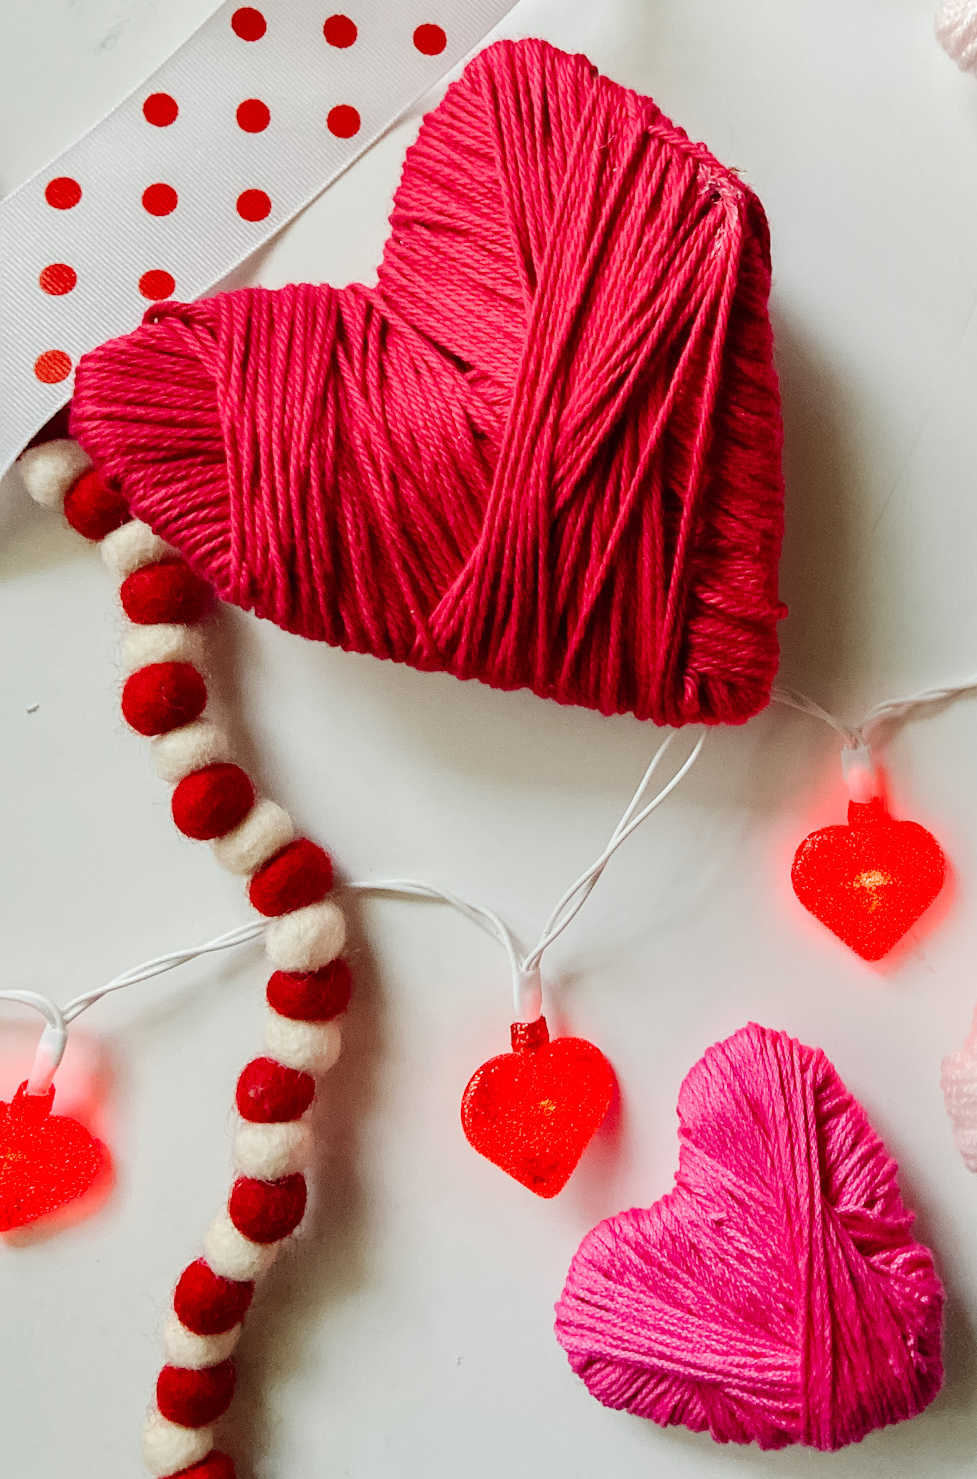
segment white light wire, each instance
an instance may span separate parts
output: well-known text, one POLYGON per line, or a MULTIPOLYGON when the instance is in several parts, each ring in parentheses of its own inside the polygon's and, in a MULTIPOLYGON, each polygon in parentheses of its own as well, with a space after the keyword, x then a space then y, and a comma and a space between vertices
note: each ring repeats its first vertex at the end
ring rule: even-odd
MULTIPOLYGON (((523 958, 512 931, 495 911, 418 880, 400 879, 356 882, 345 885, 347 891, 429 899, 445 903, 497 939, 506 953, 512 976, 514 1006, 518 1017, 539 1015, 541 994, 539 967, 544 952, 563 933, 583 906, 616 850, 667 798, 689 772, 701 752, 705 738, 704 730, 676 774, 642 807, 641 802, 658 767, 678 734, 674 731, 659 745, 624 813, 599 856, 564 893, 555 906, 534 949, 523 958)), ((105 996, 153 978, 204 955, 245 944, 261 935, 269 921, 257 920, 237 926, 200 945, 174 950, 127 970, 101 986, 73 998, 62 1008, 41 993, 23 990, 0 990, 0 1000, 28 1006, 45 1016, 45 1026, 28 1079, 28 1094, 42 1094, 48 1091, 66 1048, 68 1024, 105 996)))
POLYGON ((674 730, 658 747, 624 813, 599 856, 564 893, 552 911, 536 946, 523 958, 512 932, 502 919, 491 910, 463 899, 457 895, 422 882, 409 879, 355 883, 345 886, 351 891, 421 897, 448 904, 498 939, 506 953, 512 975, 513 1001, 517 1019, 539 1016, 541 1000, 540 965, 544 952, 564 931, 580 911, 616 850, 670 795, 692 768, 704 745, 705 730, 700 735, 688 757, 673 777, 642 807, 641 801, 659 765, 679 733, 674 730))
POLYGON ((169 952, 126 971, 100 987, 75 997, 63 1009, 39 992, 20 990, 0 990, 0 1000, 28 1006, 44 1016, 46 1025, 37 1048, 28 1080, 28 1094, 42 1094, 47 1092, 63 1057, 67 1042, 67 1026, 79 1015, 107 995, 164 973, 201 956, 245 943, 257 937, 265 929, 267 921, 261 920, 240 925, 203 944, 169 952))
POLYGON ((977 693, 977 674, 956 684, 929 688, 901 697, 881 702, 870 708, 858 724, 848 724, 838 719, 817 702, 801 692, 785 686, 776 686, 772 692, 773 701, 820 719, 840 735, 848 748, 870 748, 872 735, 883 725, 906 717, 918 708, 946 703, 967 695, 977 693))

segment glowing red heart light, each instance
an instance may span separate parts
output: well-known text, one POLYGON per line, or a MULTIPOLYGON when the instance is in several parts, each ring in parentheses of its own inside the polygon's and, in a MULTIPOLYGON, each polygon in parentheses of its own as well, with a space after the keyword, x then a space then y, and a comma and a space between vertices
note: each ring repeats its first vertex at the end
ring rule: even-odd
POLYGON ((34 1223, 55 1213, 91 1190, 100 1177, 108 1173, 110 1163, 107 1148, 75 1119, 52 1114, 54 1086, 44 1094, 28 1095, 25 1082, 18 1088, 11 1103, 0 1101, 0 1233, 34 1223))
POLYGON ((945 881, 946 858, 932 834, 916 822, 893 819, 880 797, 864 802, 850 801, 847 825, 831 825, 811 833, 797 848, 791 874, 794 891, 802 904, 865 960, 877 960, 887 954, 932 903, 945 881))
POLYGON ((482 1155, 541 1197, 552 1198, 563 1188, 610 1107, 615 1087, 614 1072, 604 1055, 592 1044, 575 1036, 550 1040, 545 1017, 529 1023, 521 1022, 511 1025, 512 1051, 492 1058, 475 1071, 464 1092, 461 1108, 462 1125, 469 1142, 482 1155))

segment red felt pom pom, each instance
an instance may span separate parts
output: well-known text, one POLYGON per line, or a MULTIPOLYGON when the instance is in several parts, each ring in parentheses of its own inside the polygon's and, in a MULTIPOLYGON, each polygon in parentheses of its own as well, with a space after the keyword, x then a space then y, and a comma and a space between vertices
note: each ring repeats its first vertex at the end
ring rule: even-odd
POLYGON ((294 972, 276 971, 269 980, 266 993, 269 1006, 282 1015, 296 1020, 327 1021, 345 1012, 350 1000, 352 987, 352 973, 346 961, 337 957, 323 968, 310 972, 294 972))
POLYGON ((254 805, 255 793, 251 780, 241 767, 228 763, 216 763, 190 773, 176 785, 171 804, 173 819, 179 830, 194 840, 208 840, 225 835, 242 821, 254 805))
POLYGON ((254 1289, 254 1282, 230 1280, 214 1273, 202 1257, 188 1265, 180 1276, 174 1293, 173 1306, 178 1319, 187 1329, 199 1335, 213 1335, 223 1333, 231 1329, 243 1319, 250 1305, 254 1289))
POLYGON ((317 902, 330 891, 333 880, 333 869, 330 857, 322 848, 304 837, 289 844, 269 860, 254 874, 249 887, 249 899, 254 909, 267 916, 277 916, 317 902))
POLYGON ((123 608, 130 621, 139 624, 174 623, 191 624, 199 620, 207 608, 210 598, 210 587, 181 560, 166 560, 144 566, 128 575, 121 585, 120 596, 123 608))
POLYGON ((266 1244, 278 1241, 294 1231, 304 1215, 307 1194, 305 1179, 299 1172, 275 1181, 267 1182, 245 1177, 238 1178, 233 1185, 229 1199, 228 1210, 231 1221, 242 1235, 259 1244, 266 1244))
POLYGON ((232 1461, 229 1456, 214 1449, 205 1459, 189 1468, 179 1472, 173 1479, 235 1479, 235 1469, 232 1461))
POLYGON ((265 1123, 279 1123, 297 1119, 307 1110, 315 1095, 315 1080, 310 1074, 282 1065, 267 1057, 253 1059, 245 1066, 239 1078, 236 1093, 237 1109, 242 1118, 252 1122, 265 1123))
POLYGON ((89 470, 80 476, 65 496, 64 511, 68 523, 82 536, 93 541, 99 541, 131 518, 127 503, 118 492, 108 487, 94 470, 89 470))
POLYGON ((180 662, 164 662, 149 665, 134 672, 125 683, 122 696, 122 712, 129 725, 138 732, 148 736, 166 733, 197 718, 205 707, 207 694, 203 678, 191 664, 180 662))
POLYGON ((214 1366, 196 1370, 168 1365, 163 1367, 158 1376, 156 1388, 157 1407, 163 1417, 183 1427, 196 1428, 207 1426, 226 1411, 233 1397, 235 1382, 235 1367, 231 1359, 214 1366))

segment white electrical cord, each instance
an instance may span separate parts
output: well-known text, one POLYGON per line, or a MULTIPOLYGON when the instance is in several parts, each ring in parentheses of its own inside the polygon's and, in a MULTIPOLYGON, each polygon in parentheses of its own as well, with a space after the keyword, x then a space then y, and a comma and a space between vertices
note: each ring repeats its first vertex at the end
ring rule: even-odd
POLYGON ((957 684, 924 689, 912 694, 879 703, 869 709, 859 724, 848 724, 838 719, 814 700, 791 688, 778 686, 773 689, 771 697, 773 701, 820 719, 834 729, 843 739, 848 748, 870 748, 872 736, 884 724, 902 719, 918 708, 944 703, 966 695, 977 693, 977 676, 972 676, 957 684))
POLYGON ((816 701, 804 694, 788 687, 774 687, 771 696, 772 700, 818 719, 833 729, 843 740, 841 759, 844 779, 851 801, 863 803, 883 794, 883 786, 872 755, 872 742, 878 730, 888 723, 898 722, 920 708, 948 702, 960 697, 977 692, 977 677, 970 677, 957 684, 924 689, 912 694, 879 703, 872 707, 856 725, 841 721, 816 701))
MULTIPOLYGON (((417 880, 403 879, 358 882, 345 885, 350 892, 386 894, 439 901, 453 908, 499 941, 509 961, 516 1015, 529 1020, 539 1013, 541 1001, 540 965, 544 952, 567 928, 584 905, 616 850, 667 798, 688 774, 701 752, 705 738, 704 730, 683 764, 649 802, 641 803, 651 781, 678 733, 673 730, 656 750, 633 796, 602 852, 563 894, 552 911, 535 946, 523 956, 512 931, 497 913, 448 891, 417 880)), ((67 1044, 67 1025, 105 996, 164 973, 201 956, 249 942, 261 935, 268 921, 259 920, 240 925, 203 944, 169 952, 124 972, 99 988, 79 995, 62 1008, 41 993, 24 990, 0 990, 0 1000, 27 1006, 39 1012, 46 1021, 27 1083, 29 1094, 47 1093, 67 1044)), ((806 694, 785 686, 774 687, 771 700, 816 718, 833 729, 843 742, 843 768, 852 798, 864 801, 878 787, 870 741, 883 725, 903 719, 919 708, 940 704, 977 692, 977 674, 957 684, 929 688, 874 705, 857 724, 844 722, 806 694)))
POLYGON ((665 800, 689 772, 702 750, 706 732, 700 735, 690 754, 676 773, 647 804, 638 809, 655 771, 678 734, 674 731, 663 742, 655 753, 624 813, 599 856, 564 893, 552 911, 535 946, 527 955, 522 955, 511 930, 497 914, 483 906, 471 903, 455 894, 416 880, 400 879, 347 884, 347 890, 364 893, 380 893, 429 899, 449 905, 497 938, 508 956, 512 978, 514 1011, 518 1020, 531 1020, 539 1015, 542 995, 540 965, 543 954, 569 925, 583 906, 616 850, 665 800))
MULTIPOLYGON (((512 977, 514 1006, 517 1018, 530 1020, 538 1016, 541 1008, 540 962, 546 949, 563 933, 583 906, 617 848, 661 805, 689 772, 703 749, 705 730, 680 768, 649 802, 640 805, 657 768, 678 735, 674 730, 657 749, 624 813, 599 856, 565 892, 555 906, 535 947, 523 957, 511 929, 495 911, 423 882, 407 879, 354 882, 344 886, 350 892, 375 893, 434 900, 448 905, 496 938, 506 953, 512 977)), ((68 1024, 107 995, 152 978, 206 954, 238 946, 259 937, 270 921, 257 920, 238 926, 200 945, 174 950, 125 971, 102 986, 75 997, 63 1009, 37 991, 0 990, 0 999, 31 1007, 43 1015, 46 1023, 29 1075, 27 1093, 46 1094, 66 1049, 68 1024)))
POLYGON ((248 942, 261 934, 268 922, 262 920, 240 925, 204 944, 170 952, 128 970, 97 989, 78 995, 62 1008, 41 993, 22 990, 0 990, 0 1000, 28 1006, 44 1016, 46 1025, 38 1046, 27 1083, 28 1094, 45 1094, 49 1088, 66 1049, 68 1024, 104 996, 164 973, 201 956, 248 942))

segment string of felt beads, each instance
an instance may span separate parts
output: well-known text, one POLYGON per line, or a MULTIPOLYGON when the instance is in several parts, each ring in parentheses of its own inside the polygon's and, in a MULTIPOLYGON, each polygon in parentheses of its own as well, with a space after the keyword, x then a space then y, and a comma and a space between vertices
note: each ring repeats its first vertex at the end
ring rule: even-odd
POLYGON ((334 882, 331 860, 320 846, 295 834, 293 822, 279 806, 257 795, 252 779, 235 760, 226 733, 210 716, 199 625, 210 607, 210 590, 163 540, 130 514, 123 498, 99 478, 74 442, 65 441, 27 452, 21 465, 29 491, 46 506, 62 505, 67 522, 88 540, 99 543, 104 560, 121 579, 120 600, 128 625, 121 645, 126 673, 121 708, 129 727, 151 739, 157 771, 174 785, 171 806, 175 824, 186 837, 212 843, 218 862, 246 879, 250 904, 270 921, 264 933, 267 956, 275 968, 268 983, 264 1053, 245 1065, 236 1088, 235 1176, 227 1201, 205 1235, 203 1255, 183 1269, 164 1330, 165 1357, 144 1431, 144 1456, 153 1476, 183 1475, 187 1479, 234 1479, 231 1459, 214 1448, 213 1426, 232 1402, 235 1384, 234 1353, 258 1278, 303 1219, 307 1193, 305 1174, 311 1142, 308 1118, 318 1078, 333 1066, 341 1050, 338 1020, 350 1000, 351 975, 340 953, 346 936, 342 914, 329 896, 334 882))

